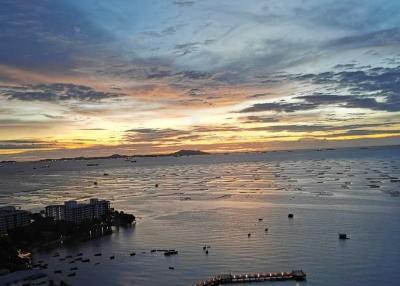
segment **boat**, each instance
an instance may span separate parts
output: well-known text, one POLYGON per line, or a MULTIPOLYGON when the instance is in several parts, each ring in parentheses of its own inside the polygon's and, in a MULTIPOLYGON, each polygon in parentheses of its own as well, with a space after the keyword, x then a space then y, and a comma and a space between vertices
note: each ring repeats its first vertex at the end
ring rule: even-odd
POLYGON ((294 216, 294 214, 290 213, 289 215, 288 213, 288 218, 293 218, 294 216))
POLYGON ((135 256, 136 254, 137 253, 134 252, 130 253, 130 256, 135 256))
POLYGON ((170 265, 169 270, 174 270, 175 268, 171 266, 170 265))
POLYGON ((339 235, 338 235, 340 240, 345 240, 349 239, 349 238, 346 233, 339 233, 339 235))
POLYGON ((91 262, 90 261, 90 259, 83 259, 82 262, 85 263, 91 262))
POLYGON ((115 258, 115 256, 110 256, 110 260, 116 259, 115 258))
POLYGON ((90 163, 86 164, 86 166, 97 166, 100 164, 94 163, 90 163))
POLYGON ((175 250, 171 249, 173 250, 168 250, 164 252, 165 257, 166 256, 176 255, 179 253, 177 252, 179 251, 175 250))
POLYGON ((95 253, 97 254, 94 254, 94 256, 101 256, 103 254, 99 253, 95 253))

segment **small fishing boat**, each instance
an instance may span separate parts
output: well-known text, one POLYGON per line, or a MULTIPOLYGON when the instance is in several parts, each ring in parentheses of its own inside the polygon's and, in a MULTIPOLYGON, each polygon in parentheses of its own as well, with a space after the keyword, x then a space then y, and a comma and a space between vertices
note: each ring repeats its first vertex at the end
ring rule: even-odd
POLYGON ((170 249, 172 250, 168 250, 164 252, 165 257, 166 256, 177 255, 178 253, 178 251, 176 250, 170 249))
POLYGON ((339 235, 338 235, 340 240, 345 240, 349 239, 349 238, 346 233, 339 233, 339 235))

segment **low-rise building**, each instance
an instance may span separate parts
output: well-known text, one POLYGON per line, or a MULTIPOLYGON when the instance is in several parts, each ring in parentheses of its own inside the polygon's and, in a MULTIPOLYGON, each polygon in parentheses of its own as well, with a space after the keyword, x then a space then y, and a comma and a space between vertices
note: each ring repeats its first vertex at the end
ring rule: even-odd
POLYGON ((37 269, 33 269, 27 270, 18 271, 7 274, 0 276, 0 286, 45 286, 50 285, 49 279, 48 275, 41 271, 37 269))
POLYGON ((11 206, 8 206, 4 207, 0 207, 0 235, 2 235, 7 234, 10 229, 14 229, 15 228, 24 226, 29 225, 30 221, 30 214, 28 211, 18 210, 15 207, 11 206))

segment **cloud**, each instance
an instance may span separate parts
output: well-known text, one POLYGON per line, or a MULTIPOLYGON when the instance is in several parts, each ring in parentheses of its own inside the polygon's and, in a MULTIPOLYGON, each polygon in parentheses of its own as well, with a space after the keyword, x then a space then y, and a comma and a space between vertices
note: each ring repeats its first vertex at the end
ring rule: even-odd
POLYGON ((128 142, 132 143, 133 142, 142 143, 140 142, 145 142, 149 144, 158 144, 163 142, 166 143, 167 141, 176 140, 177 136, 188 135, 191 133, 188 131, 182 130, 178 130, 170 128, 163 129, 157 128, 136 128, 130 129, 125 131, 124 139, 128 142))
POLYGON ((342 37, 331 41, 326 44, 326 47, 331 48, 339 48, 345 49, 353 48, 351 49, 360 48, 367 48, 387 46, 396 45, 396 46, 400 45, 400 28, 392 28, 390 29, 380 30, 366 33, 362 34, 357 34, 350 36, 342 37))
POLYGON ((108 129, 102 128, 82 128, 79 130, 94 131, 99 131, 106 130, 108 129))
MULTIPOLYGON (((314 125, 308 124, 291 124, 289 125, 285 124, 269 126, 250 128, 246 130, 260 131, 283 132, 283 131, 290 132, 301 132, 305 133, 316 132, 327 132, 348 130, 347 131, 351 130, 355 133, 359 130, 361 130, 356 128, 386 127, 400 124, 398 122, 388 122, 384 123, 365 123, 346 125, 339 125, 313 124, 314 125)), ((365 135, 378 134, 381 132, 378 130, 373 130, 371 129, 369 134, 362 134, 362 132, 358 135, 365 135)), ((339 136, 337 135, 331 135, 334 136, 339 136)))
POLYGON ((242 117, 241 120, 242 121, 246 123, 273 123, 281 121, 276 117, 258 116, 248 116, 246 117, 242 117))
POLYGON ((20 140, 0 140, 0 150, 17 150, 21 149, 25 150, 32 149, 43 149, 50 148, 55 146, 54 142, 48 142, 41 140, 35 140, 24 139, 20 140))
POLYGON ((291 112, 308 110, 313 109, 314 109, 319 106, 317 104, 307 103, 300 103, 278 102, 272 102, 270 103, 258 103, 251 106, 243 109, 238 112, 242 113, 263 112, 267 111, 284 112, 291 113, 291 112))
POLYGON ((0 95, 5 96, 8 100, 31 101, 58 102, 76 100, 74 101, 93 102, 98 102, 105 99, 114 99, 124 95, 121 93, 98 91, 90 87, 81 85, 58 83, 53 83, 51 84, 42 84, 19 86, 0 86, 0 95))
POLYGON ((195 2, 196 1, 184 0, 175 0, 173 3, 178 6, 185 7, 192 6, 195 2))
POLYGON ((75 58, 78 56, 87 56, 99 53, 99 43, 104 44, 113 37, 99 26, 95 26, 86 14, 71 3, 63 1, 43 1, 36 3, 30 1, 10 0, 2 1, 0 13, 0 26, 2 27, 0 35, 0 63, 7 65, 21 67, 34 68, 39 70, 48 69, 61 71, 66 69, 70 69, 76 65, 75 58))
POLYGON ((44 115, 42 116, 45 116, 47 118, 57 120, 61 120, 65 118, 64 116, 60 115, 42 114, 44 115))
POLYGON ((387 134, 400 134, 400 130, 383 130, 371 129, 373 130, 365 129, 360 129, 356 130, 349 130, 344 133, 338 135, 360 136, 367 135, 373 135, 380 134, 378 135, 387 134))
POLYGON ((316 107, 320 106, 329 105, 335 105, 339 107, 350 108, 360 108, 374 110, 392 112, 396 112, 400 111, 400 98, 396 95, 391 95, 384 97, 384 101, 379 101, 375 98, 371 97, 366 97, 350 95, 343 95, 321 94, 312 94, 314 95, 302 96, 296 97, 296 99, 303 99, 307 103, 315 105, 316 107))
POLYGON ((302 100, 302 102, 288 102, 284 101, 267 103, 258 103, 238 111, 242 113, 265 112, 266 111, 282 112, 291 113, 299 111, 306 111, 315 109, 321 107, 333 105, 337 107, 346 108, 358 108, 391 112, 400 112, 400 99, 396 96, 388 96, 385 101, 382 102, 372 97, 364 97, 349 95, 316 94, 294 97, 295 100, 302 100))
POLYGON ((281 82, 288 80, 307 83, 309 88, 317 90, 323 90, 336 93, 327 93, 315 92, 309 95, 292 96, 290 100, 283 100, 275 102, 258 103, 241 110, 241 113, 270 111, 291 113, 291 112, 312 110, 321 107, 331 105, 343 108, 359 108, 379 111, 396 112, 400 112, 400 66, 390 67, 371 67, 364 69, 360 69, 352 64, 342 64, 335 66, 334 70, 318 73, 313 73, 297 75, 285 75, 281 76, 281 82))

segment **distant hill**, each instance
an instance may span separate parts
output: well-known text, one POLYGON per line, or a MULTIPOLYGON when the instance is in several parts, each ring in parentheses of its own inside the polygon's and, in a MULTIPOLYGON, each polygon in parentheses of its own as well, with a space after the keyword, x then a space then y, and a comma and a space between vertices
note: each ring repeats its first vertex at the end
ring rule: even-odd
POLYGON ((205 152, 198 150, 180 150, 174 153, 158 154, 134 155, 126 155, 114 154, 109 156, 93 157, 76 157, 70 158, 50 159, 46 159, 40 160, 41 162, 56 161, 81 160, 87 160, 108 159, 116 159, 123 158, 128 159, 126 158, 141 157, 163 157, 172 156, 179 157, 183 156, 202 155, 209 155, 210 153, 205 152))
POLYGON ((179 156, 183 156, 200 155, 209 155, 210 153, 205 152, 198 150, 180 150, 176 152, 171 154, 172 155, 177 157, 179 156))

